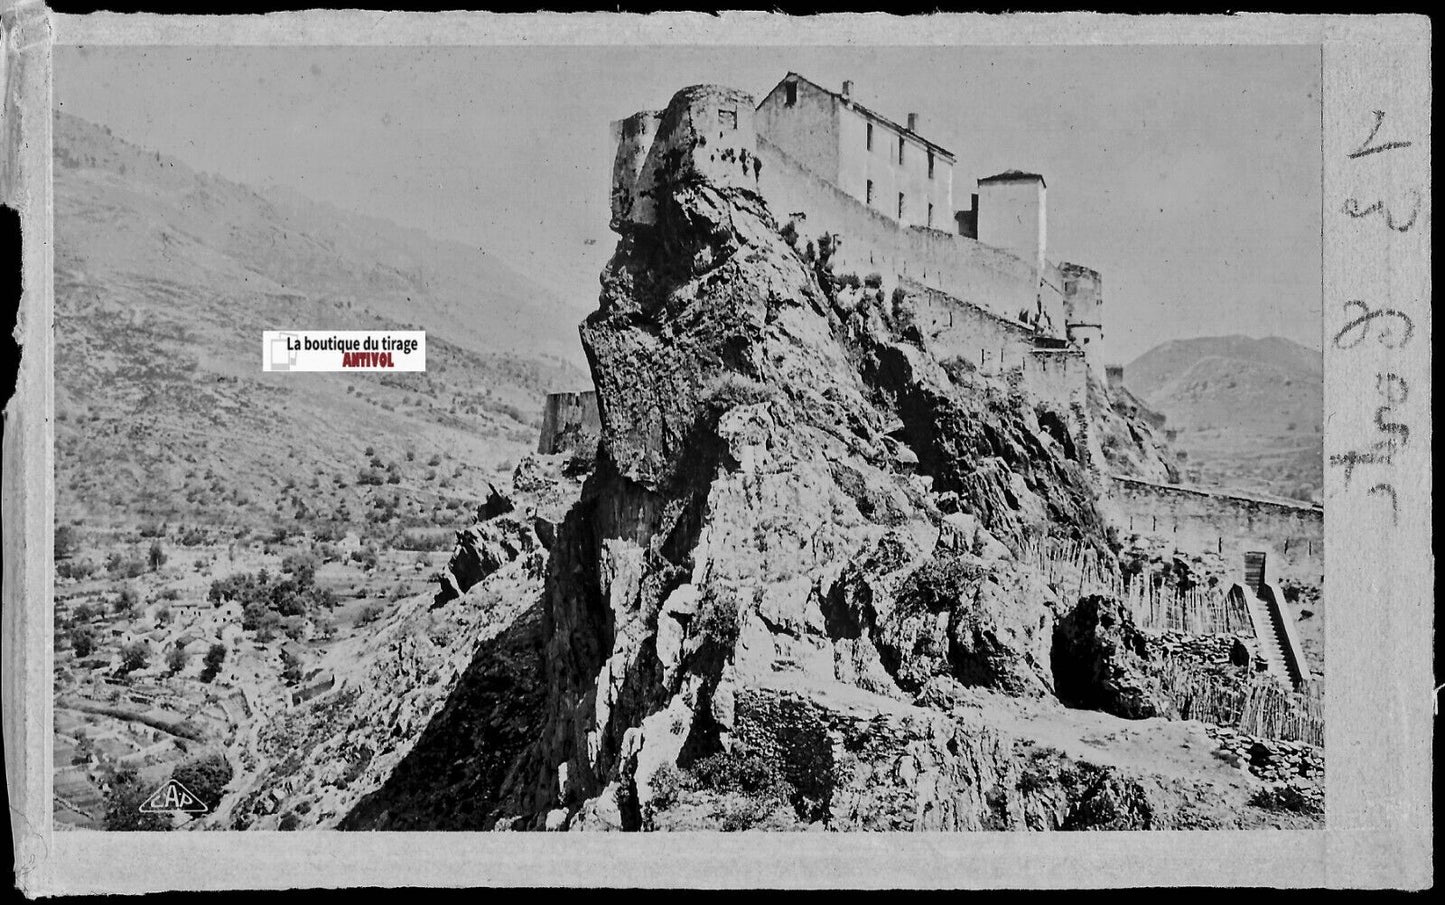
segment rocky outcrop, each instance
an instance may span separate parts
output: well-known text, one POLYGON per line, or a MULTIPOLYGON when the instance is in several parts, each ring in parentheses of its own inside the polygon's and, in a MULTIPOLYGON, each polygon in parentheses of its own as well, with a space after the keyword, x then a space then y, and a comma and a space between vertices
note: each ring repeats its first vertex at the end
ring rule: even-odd
POLYGON ((787 242, 755 185, 761 161, 729 131, 752 99, 705 85, 680 92, 664 112, 640 114, 623 124, 612 213, 619 244, 603 275, 599 307, 580 328, 597 395, 601 436, 571 508, 546 508, 520 499, 547 486, 534 460, 513 477, 514 510, 495 505, 461 539, 448 574, 454 591, 501 562, 547 561, 535 630, 535 660, 492 649, 493 665, 477 663, 396 778, 356 811, 355 826, 405 827, 411 819, 391 792, 436 773, 442 793, 416 791, 437 809, 457 795, 475 796, 454 824, 508 830, 814 829, 931 830, 1146 828, 1206 825, 1217 818, 1177 810, 1198 789, 1056 752, 1033 758, 1016 732, 1032 715, 1000 729, 977 701, 998 699, 1066 720, 1060 700, 1137 719, 1157 713, 1139 667, 1147 652, 1118 603, 1097 597, 1080 602, 1020 555, 1041 537, 1063 538, 1102 568, 1116 568, 1078 419, 1042 409, 1005 383, 939 361, 897 297, 832 275, 836 236, 800 250, 787 242), (504 704, 508 693, 530 702, 522 711, 504 704), (479 742, 492 720, 503 730, 479 742))
MULTIPOLYGON (((521 824, 639 828, 651 773, 741 751, 769 752, 798 796, 794 810, 809 821, 838 807, 871 814, 863 789, 875 780, 822 779, 814 760, 848 734, 839 716, 817 703, 830 688, 904 706, 932 676, 1015 695, 1051 695, 1055 681, 1050 659, 1059 595, 1017 564, 1009 549, 1031 533, 1055 533, 1107 548, 1087 473, 1038 420, 1028 400, 976 377, 951 376, 878 296, 841 296, 823 261, 808 261, 784 241, 764 201, 743 183, 709 178, 708 89, 688 90, 661 115, 656 136, 672 166, 655 173, 646 222, 618 216, 619 246, 603 277, 602 303, 581 328, 603 422, 596 468, 555 536, 544 595, 548 696, 530 802, 521 824), (762 742, 747 714, 781 678, 814 689, 798 707, 818 713, 810 744, 762 742)), ((920 708, 890 744, 901 750, 926 738, 946 779, 929 794, 917 787, 924 769, 901 781, 911 796, 934 794, 938 825, 982 827, 989 807, 977 776, 950 754, 964 742, 929 722, 948 717, 920 708)))
POLYGON ((1076 706, 1098 709, 1129 719, 1140 719, 1158 715, 1161 710, 1157 685, 1149 676, 1149 648, 1145 636, 1135 628, 1131 614, 1115 600, 1099 596, 1089 596, 1080 600, 1075 608, 1059 621, 1054 631, 1052 661, 1061 700, 1076 706))
POLYGON ((1164 427, 1165 419, 1134 396, 1121 384, 1110 385, 1097 381, 1091 371, 1088 380, 1086 406, 1089 424, 1088 444, 1092 458, 1110 473, 1165 483, 1178 483, 1182 472, 1179 454, 1170 447, 1164 427))
POLYGON ((441 573, 435 603, 439 605, 454 599, 508 563, 524 555, 536 552, 541 546, 530 525, 510 516, 497 516, 458 532, 457 544, 447 566, 441 573))
POLYGON ((569 458, 558 456, 526 456, 513 471, 511 492, 489 484, 486 499, 478 506, 476 523, 457 533, 456 544, 447 565, 437 576, 438 586, 433 603, 440 606, 454 600, 509 563, 520 558, 528 559, 533 570, 540 573, 555 534, 555 527, 580 490, 580 480, 569 458))

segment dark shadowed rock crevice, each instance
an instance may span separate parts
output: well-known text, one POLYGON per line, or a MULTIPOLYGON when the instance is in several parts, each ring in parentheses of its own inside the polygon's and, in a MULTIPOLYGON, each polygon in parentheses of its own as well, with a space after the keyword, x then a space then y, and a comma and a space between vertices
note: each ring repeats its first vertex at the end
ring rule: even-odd
POLYGON ((1059 621, 1054 631, 1051 659, 1060 699, 1073 706, 1102 710, 1129 719, 1141 719, 1158 715, 1162 710, 1157 682, 1149 674, 1150 651, 1145 637, 1136 628, 1129 612, 1114 599, 1089 595, 1059 621))

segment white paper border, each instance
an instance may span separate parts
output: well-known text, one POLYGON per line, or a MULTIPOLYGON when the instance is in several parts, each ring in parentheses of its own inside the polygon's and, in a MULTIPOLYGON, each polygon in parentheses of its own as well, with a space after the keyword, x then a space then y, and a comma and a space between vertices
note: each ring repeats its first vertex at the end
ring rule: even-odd
MULTIPOLYGON (((53 456, 51 358, 49 117, 24 116, 19 147, 7 115, 8 160, 19 162, 18 196, 25 215, 27 291, 18 331, 25 353, 17 397, 8 405, 5 444, 5 683, 7 766, 22 888, 29 894, 283 887, 535 885, 728 887, 1080 887, 1210 885, 1424 887, 1432 883, 1430 794, 1432 590, 1430 548, 1429 208, 1410 248, 1342 226, 1332 212, 1344 183, 1338 150, 1356 141, 1361 110, 1388 103, 1424 150, 1424 194, 1429 195, 1430 23, 1423 17, 1299 17, 1274 15, 1139 17, 1086 14, 784 17, 762 13, 632 15, 310 12, 219 18, 103 14, 36 18, 34 3, 6 13, 21 24, 22 42, 6 37, 6 111, 50 109, 49 36, 59 45, 332 45, 639 44, 776 45, 1317 44, 1324 69, 1326 457, 1371 436, 1355 405, 1382 364, 1366 355, 1346 355, 1328 343, 1343 322, 1340 276, 1368 263, 1390 299, 1424 292, 1412 345, 1388 365, 1414 369, 1414 438, 1394 471, 1400 494, 1399 529, 1384 527, 1377 501, 1343 489, 1337 468, 1326 471, 1326 580, 1332 603, 1327 639, 1327 828, 1308 832, 1197 832, 1042 834, 702 834, 208 833, 148 834, 52 832, 50 816, 50 564, 53 456), (7 492, 23 473, 23 494, 7 492)), ((1389 192, 1399 174, 1387 174, 1368 186, 1389 192)))

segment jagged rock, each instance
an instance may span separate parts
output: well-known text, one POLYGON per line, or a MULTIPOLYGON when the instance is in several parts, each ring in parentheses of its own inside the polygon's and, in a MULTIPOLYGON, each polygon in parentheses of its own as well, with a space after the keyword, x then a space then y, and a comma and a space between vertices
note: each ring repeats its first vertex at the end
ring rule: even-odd
MULTIPOLYGON (((465 532, 447 578, 456 590, 506 557, 546 563, 537 669, 546 694, 524 751, 509 731, 505 771, 488 758, 485 799, 471 805, 468 821, 527 829, 808 828, 908 829, 1113 828, 1162 825, 1144 787, 1113 769, 1061 762, 1026 782, 1011 739, 934 690, 940 685, 1038 706, 1051 695, 1135 717, 1155 713, 1136 667, 1147 653, 1115 604, 1070 605, 1018 556, 1039 536, 1062 538, 1113 562, 1084 449, 1074 435, 1080 416, 1041 410, 1004 381, 939 364, 925 335, 888 310, 885 293, 841 293, 822 253, 808 261, 786 242, 765 202, 736 171, 737 150, 713 141, 720 103, 742 104, 737 92, 701 87, 680 92, 655 122, 640 170, 649 184, 613 210, 619 244, 602 277, 601 303, 580 328, 602 413, 597 452, 578 494, 556 503, 569 471, 557 457, 526 457, 513 475, 514 512, 498 512, 465 532)), ((455 754, 439 727, 417 769, 455 754)), ((466 726, 462 703, 436 726, 466 726)))
POLYGON ((1054 632, 1051 658, 1054 678, 1060 699, 1071 705, 1099 709, 1130 719, 1141 719, 1161 714, 1157 689, 1148 675, 1145 661, 1148 656, 1147 641, 1136 628, 1128 611, 1115 599, 1098 596, 1088 596, 1080 600, 1077 606, 1057 622, 1054 632))
POLYGON ((500 491, 493 485, 488 483, 488 493, 486 499, 478 509, 477 514, 478 521, 485 521, 513 511, 515 507, 511 499, 500 491))
POLYGON ((447 566, 442 570, 439 579, 440 586, 434 598, 434 605, 440 605, 454 599, 508 563, 537 549, 539 542, 529 526, 514 517, 500 516, 478 524, 458 533, 456 546, 447 566))
POLYGON ((985 568, 977 558, 963 554, 933 558, 914 572, 900 590, 895 601, 878 617, 878 645, 884 664, 904 689, 915 693, 934 675, 950 675, 964 684, 995 688, 1013 694, 1041 694, 1052 689, 1049 659, 1053 623, 1052 594, 1041 582, 1019 572, 985 568))
POLYGON ((447 566, 438 573, 439 588, 434 597, 434 605, 439 606, 458 597, 506 563, 523 556, 528 560, 530 571, 540 577, 555 534, 555 527, 580 493, 581 482, 568 477, 563 456, 528 455, 514 469, 512 491, 508 492, 490 483, 485 501, 478 507, 474 524, 457 533, 457 542, 447 566))
MULTIPOLYGON (((696 106, 721 89, 689 89, 660 117, 654 145, 658 166, 647 222, 618 221, 618 249, 603 275, 601 304, 581 329, 603 416, 598 459, 577 503, 558 526, 544 594, 549 678, 547 724, 537 745, 545 769, 533 781, 536 814, 560 800, 571 811, 595 814, 597 797, 637 786, 637 772, 744 734, 743 699, 779 675, 798 683, 847 683, 887 701, 902 698, 936 674, 1013 694, 1046 695, 1054 683, 1048 659, 1057 602, 1052 592, 1013 564, 1006 545, 1050 526, 1105 549, 1089 479, 1040 425, 1030 402, 975 377, 959 384, 920 345, 926 338, 896 336, 872 300, 840 315, 817 271, 784 242, 762 198, 742 186, 708 179, 696 106), (946 494, 955 522, 945 524, 929 484, 946 494), (938 588, 922 587, 928 576, 946 576, 938 588)), ((779 756, 786 771, 799 752, 787 747, 779 756)), ((641 819, 622 806, 624 825, 641 819)))

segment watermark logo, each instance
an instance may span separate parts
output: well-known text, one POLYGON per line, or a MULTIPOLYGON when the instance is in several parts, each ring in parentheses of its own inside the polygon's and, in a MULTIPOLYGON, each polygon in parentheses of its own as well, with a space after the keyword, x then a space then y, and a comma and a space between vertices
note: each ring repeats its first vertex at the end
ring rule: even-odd
POLYGON ((266 343, 269 353, 268 371, 288 371, 297 364, 298 348, 296 341, 299 337, 296 333, 279 332, 270 334, 266 343))
POLYGON ((145 813, 172 813, 176 812, 195 815, 207 813, 209 807, 175 779, 170 779, 159 788, 139 807, 139 811, 145 813))
POLYGON ((262 370, 268 372, 324 372, 357 371, 425 372, 426 368, 426 331, 329 331, 295 330, 291 331, 263 331, 262 370))

